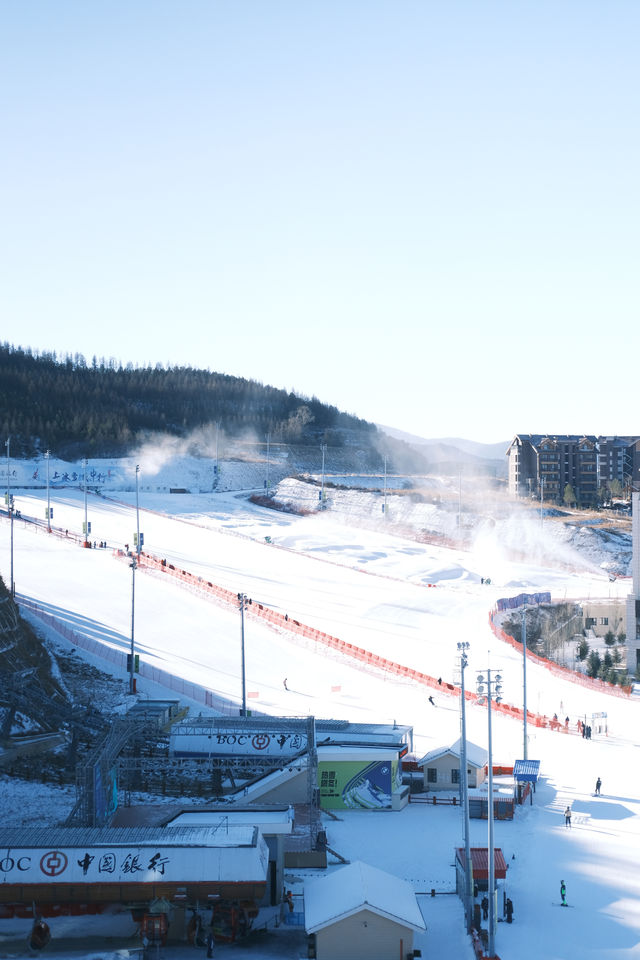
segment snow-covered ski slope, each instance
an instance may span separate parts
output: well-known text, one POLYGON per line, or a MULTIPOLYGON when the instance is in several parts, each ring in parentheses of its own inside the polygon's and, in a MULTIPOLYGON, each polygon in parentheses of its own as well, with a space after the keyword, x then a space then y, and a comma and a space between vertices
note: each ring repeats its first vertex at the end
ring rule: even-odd
MULTIPOLYGON (((167 495, 144 492, 140 497, 140 525, 147 550, 167 561, 345 640, 445 680, 454 680, 458 641, 471 642, 467 687, 475 687, 475 672, 490 667, 503 673, 505 701, 522 706, 522 662, 516 651, 497 640, 488 626, 488 612, 497 597, 548 589, 557 599, 625 596, 629 581, 611 582, 593 566, 582 573, 512 562, 486 534, 468 554, 392 536, 388 530, 355 528, 329 513, 297 518, 254 507, 240 494, 167 495), (491 576, 491 586, 479 583, 482 576, 491 576)), ((591 740, 529 727, 529 756, 541 760, 543 779, 532 807, 521 809, 513 823, 496 823, 496 841, 510 858, 509 893, 515 904, 514 924, 499 927, 498 952, 502 958, 632 957, 640 936, 635 865, 640 851, 640 779, 635 758, 638 702, 577 687, 531 662, 528 667, 528 706, 537 712, 577 718, 606 710, 610 736, 591 740), (566 913, 549 908, 561 877, 581 909, 566 913), (574 828, 565 831, 563 810, 571 802, 574 828), (603 779, 603 798, 591 798, 597 775, 603 779)), ((132 542, 136 524, 134 493, 119 493, 117 502, 89 494, 86 503, 92 541, 107 540, 110 549, 85 550, 76 543, 85 516, 83 491, 59 491, 54 499, 54 523, 70 537, 51 536, 18 519, 14 523, 14 571, 17 593, 41 604, 76 631, 127 652, 131 637, 132 575, 128 560, 113 553, 132 542)), ((458 699, 435 692, 436 709, 426 701, 427 691, 399 678, 366 670, 331 651, 269 628, 248 614, 245 625, 247 684, 253 709, 274 713, 413 724, 418 754, 459 737, 458 699)), ((238 610, 206 598, 163 574, 138 571, 135 583, 135 644, 141 657, 208 687, 238 704, 241 696, 240 617, 238 610)), ((357 814, 330 826, 335 847, 405 877, 449 876, 453 847, 461 841, 458 816, 448 812, 424 824, 426 845, 416 865, 411 838, 402 836, 402 824, 410 824, 413 839, 420 811, 409 814, 357 814)), ((522 755, 522 725, 495 714, 493 728, 494 762, 508 764, 522 755)), ((44 517, 45 492, 13 490, 22 516, 44 517)), ((487 716, 484 707, 468 707, 468 739, 487 746, 487 716)), ((0 568, 6 582, 9 578, 9 526, 0 520, 0 568)), ((486 836, 486 824, 474 821, 472 841, 479 846, 486 836)))

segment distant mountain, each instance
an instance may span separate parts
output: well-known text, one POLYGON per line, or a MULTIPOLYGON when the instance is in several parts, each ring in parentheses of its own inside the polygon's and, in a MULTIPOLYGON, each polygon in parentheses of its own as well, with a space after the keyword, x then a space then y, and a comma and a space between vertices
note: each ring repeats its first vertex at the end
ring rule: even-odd
POLYGON ((499 477, 506 477, 506 452, 510 441, 491 444, 486 444, 459 438, 450 438, 430 439, 410 434, 392 427, 378 424, 378 429, 394 439, 400 440, 422 454, 429 463, 433 472, 453 473, 463 471, 475 470, 479 473, 499 477))

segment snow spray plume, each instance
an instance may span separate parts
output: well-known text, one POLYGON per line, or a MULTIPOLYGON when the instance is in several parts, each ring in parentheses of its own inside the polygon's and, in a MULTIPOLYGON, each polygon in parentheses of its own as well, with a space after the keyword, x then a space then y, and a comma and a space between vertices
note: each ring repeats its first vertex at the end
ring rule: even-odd
MULTIPOLYGON (((141 447, 137 455, 136 461, 140 466, 141 472, 147 476, 153 476, 159 473, 162 468, 176 458, 188 456, 206 458, 215 458, 217 448, 218 456, 221 457, 223 448, 226 444, 225 433, 214 424, 210 424, 191 432, 187 437, 177 437, 166 434, 157 434, 150 437, 141 447)), ((135 472, 135 464, 130 469, 135 472)))

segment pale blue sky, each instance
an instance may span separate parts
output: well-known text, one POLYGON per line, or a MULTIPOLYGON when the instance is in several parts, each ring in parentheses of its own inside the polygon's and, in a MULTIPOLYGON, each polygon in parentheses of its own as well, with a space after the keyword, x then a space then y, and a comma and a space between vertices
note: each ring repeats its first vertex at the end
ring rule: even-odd
POLYGON ((0 294, 1 340, 21 346, 138 362, 201 366, 317 396, 361 417, 429 437, 459 436, 493 443, 524 431, 640 433, 635 370, 638 343, 640 4, 636 0, 527 2, 310 0, 108 0, 0 0, 0 294))

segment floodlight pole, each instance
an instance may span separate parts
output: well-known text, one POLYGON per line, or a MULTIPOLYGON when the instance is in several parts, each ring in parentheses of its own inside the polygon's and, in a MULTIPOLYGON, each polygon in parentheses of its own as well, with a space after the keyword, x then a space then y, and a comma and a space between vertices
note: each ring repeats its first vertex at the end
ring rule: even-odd
POLYGON ((466 701, 464 675, 464 671, 469 662, 467 652, 470 646, 470 642, 458 642, 457 646, 460 653, 461 701, 461 751, 460 755, 461 769, 461 782, 463 817, 465 857, 465 895, 464 899, 467 930, 470 933, 473 923, 472 896, 472 868, 470 848, 470 821, 468 784, 466 724, 466 701))
POLYGON ((497 672, 492 679, 490 668, 488 668, 486 680, 480 673, 477 679, 478 685, 477 689, 479 694, 487 697, 488 715, 488 808, 487 812, 488 820, 488 867, 489 876, 488 880, 489 920, 488 943, 488 956, 495 957, 495 932, 496 926, 495 903, 495 861, 494 838, 493 779, 492 744, 492 695, 494 691, 496 702, 501 701, 501 675, 497 672))

